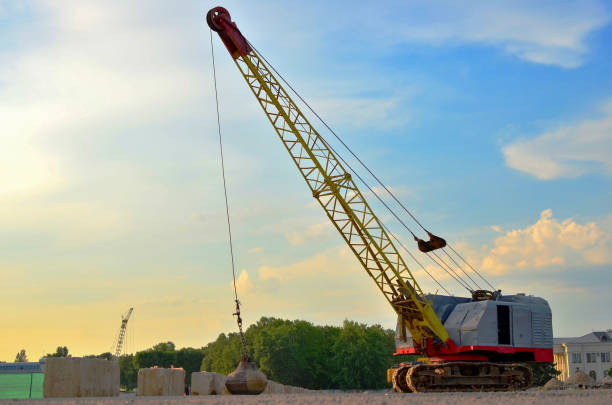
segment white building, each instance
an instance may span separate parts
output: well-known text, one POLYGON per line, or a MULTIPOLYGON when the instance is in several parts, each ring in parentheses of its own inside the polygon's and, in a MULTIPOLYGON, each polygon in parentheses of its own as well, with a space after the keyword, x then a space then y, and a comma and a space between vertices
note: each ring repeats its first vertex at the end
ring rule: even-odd
POLYGON ((554 358, 555 366, 562 374, 558 377, 562 381, 566 381, 573 376, 579 370, 591 376, 596 381, 601 381, 612 367, 611 357, 612 347, 612 328, 606 331, 598 332, 592 332, 584 336, 571 338, 554 338, 554 358))

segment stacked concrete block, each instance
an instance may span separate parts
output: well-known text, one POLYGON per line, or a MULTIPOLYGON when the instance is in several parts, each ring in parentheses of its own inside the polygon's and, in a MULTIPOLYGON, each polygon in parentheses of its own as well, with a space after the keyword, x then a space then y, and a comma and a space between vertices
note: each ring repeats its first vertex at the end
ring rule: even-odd
POLYGON ((119 369, 117 361, 108 361, 103 359, 87 358, 45 358, 43 392, 44 398, 94 397, 107 397, 119 395, 119 369))
POLYGON ((191 376, 191 395, 218 395, 229 394, 225 386, 225 382, 228 377, 218 373, 208 372, 193 372, 191 376))
POLYGON ((183 396, 185 385, 185 370, 178 368, 169 368, 171 369, 152 367, 154 368, 144 368, 139 370, 137 380, 137 396, 183 396))

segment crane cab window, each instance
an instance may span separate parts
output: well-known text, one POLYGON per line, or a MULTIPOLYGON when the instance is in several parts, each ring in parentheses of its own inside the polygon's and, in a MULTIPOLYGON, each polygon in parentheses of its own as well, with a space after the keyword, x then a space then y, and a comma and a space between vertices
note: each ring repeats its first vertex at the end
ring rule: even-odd
POLYGON ((498 344, 510 345, 510 310, 509 306, 505 305, 497 305, 497 312, 498 334, 498 344))

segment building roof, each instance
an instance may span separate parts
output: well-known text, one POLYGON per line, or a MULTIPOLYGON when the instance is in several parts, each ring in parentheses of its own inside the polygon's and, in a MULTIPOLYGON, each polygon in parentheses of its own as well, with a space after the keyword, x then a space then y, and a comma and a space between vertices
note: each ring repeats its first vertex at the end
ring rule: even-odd
POLYGON ((554 344, 571 343, 604 343, 608 342, 612 343, 612 329, 609 329, 605 331, 595 331, 580 337, 553 338, 554 344))

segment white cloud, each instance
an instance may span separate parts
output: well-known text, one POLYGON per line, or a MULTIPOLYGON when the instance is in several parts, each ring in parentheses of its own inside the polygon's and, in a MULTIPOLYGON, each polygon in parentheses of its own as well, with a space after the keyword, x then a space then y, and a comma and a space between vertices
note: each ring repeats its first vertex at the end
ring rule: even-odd
POLYGON ((38 45, 30 44, 13 52, 2 55, 4 60, 0 69, 0 78, 6 85, 0 98, 0 114, 3 118, 2 134, 20 137, 35 134, 51 135, 54 131, 78 128, 83 130, 111 119, 113 124, 137 122, 146 116, 157 119, 160 113, 167 118, 180 110, 175 101, 196 98, 205 76, 194 67, 185 64, 181 54, 180 39, 175 29, 163 24, 154 27, 137 20, 139 6, 133 8, 121 2, 77 2, 38 2, 37 11, 46 17, 39 34, 45 34, 38 45))
POLYGON ((359 262, 354 258, 352 253, 345 247, 343 247, 316 254, 304 260, 285 266, 271 267, 273 266, 261 266, 258 270, 259 280, 275 280, 282 281, 309 278, 319 278, 323 275, 333 272, 336 276, 348 273, 354 271, 360 267, 359 262))
POLYGON ((510 271, 517 272, 532 271, 536 269, 540 269, 569 266, 585 266, 600 265, 612 263, 612 235, 602 230, 595 221, 584 224, 577 223, 571 218, 559 221, 553 217, 552 210, 548 209, 542 212, 539 219, 536 223, 525 228, 510 231, 495 240, 495 247, 488 252, 482 261, 481 269, 492 274, 504 274, 510 271))
POLYGON ((332 232, 332 225, 327 221, 325 222, 312 225, 301 231, 292 231, 285 234, 286 239, 294 246, 303 244, 308 241, 317 240, 328 237, 332 232))
POLYGON ((555 131, 544 133, 532 139, 517 141, 503 148, 503 152, 507 166, 530 174, 541 180, 549 180, 557 178, 575 178, 590 172, 602 172, 607 175, 612 175, 612 120, 612 100, 602 107, 603 116, 597 119, 588 120, 575 124, 565 125, 555 131))
MULTIPOLYGON (((239 275, 236 280, 236 288, 239 296, 241 296, 252 293, 254 289, 254 284, 249 275, 246 269, 243 269, 239 275)), ((233 282, 230 282, 230 286, 233 291, 233 282)))
MULTIPOLYGON (((410 122, 411 118, 410 111, 405 111, 406 97, 361 97, 353 95, 345 98, 339 97, 328 97, 320 100, 315 99, 312 103, 316 108, 317 111, 324 111, 326 117, 333 117, 334 126, 344 125, 355 128, 371 128, 373 127, 386 129, 403 126, 410 122)), ((317 121, 312 120, 311 124, 319 125, 317 121)))
MULTIPOLYGON (((57 156, 46 152, 42 148, 27 137, 13 137, 6 133, 0 133, 0 179, 0 196, 8 195, 12 196, 43 192, 48 192, 61 186, 64 181, 60 160, 57 156)), ((2 116, 2 110, 0 105, 0 116, 2 116)))
POLYGON ((249 306, 250 313, 293 318, 307 319, 328 324, 336 324, 347 318, 365 322, 384 322, 391 327, 395 321, 395 315, 383 296, 351 252, 345 246, 338 246, 297 261, 277 266, 261 266, 258 270, 258 276, 254 283, 257 290, 257 299, 250 299, 249 306))
POLYGON ((556 65, 566 68, 574 68, 581 65, 587 52, 586 37, 595 30, 602 27, 610 21, 610 15, 604 5, 597 1, 538 2, 522 1, 489 1, 483 0, 467 2, 434 1, 420 7, 411 6, 395 16, 396 24, 386 25, 386 34, 395 36, 399 40, 423 42, 432 44, 455 43, 481 43, 502 48, 506 52, 527 61, 541 64, 556 65))

